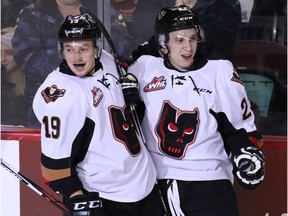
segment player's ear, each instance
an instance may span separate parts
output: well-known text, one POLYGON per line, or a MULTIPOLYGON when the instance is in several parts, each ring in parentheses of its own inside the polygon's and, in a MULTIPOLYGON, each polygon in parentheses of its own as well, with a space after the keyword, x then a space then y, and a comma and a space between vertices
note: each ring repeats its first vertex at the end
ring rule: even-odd
POLYGON ((161 53, 165 55, 168 54, 168 49, 166 45, 160 45, 160 48, 159 49, 161 53))

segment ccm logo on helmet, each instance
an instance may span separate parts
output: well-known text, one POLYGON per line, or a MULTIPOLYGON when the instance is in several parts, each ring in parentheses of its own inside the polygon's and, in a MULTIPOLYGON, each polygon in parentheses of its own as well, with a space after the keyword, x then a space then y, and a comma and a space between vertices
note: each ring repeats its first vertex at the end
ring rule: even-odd
POLYGON ((65 32, 66 36, 67 36, 72 33, 73 34, 79 33, 82 34, 83 30, 84 29, 73 29, 71 30, 65 30, 65 32))
POLYGON ((74 210, 77 211, 96 208, 102 207, 102 200, 89 200, 91 201, 86 201, 75 203, 74 204, 74 210))
POLYGON ((188 16, 190 17, 182 17, 181 16, 180 21, 188 20, 192 20, 193 18, 193 16, 188 16))

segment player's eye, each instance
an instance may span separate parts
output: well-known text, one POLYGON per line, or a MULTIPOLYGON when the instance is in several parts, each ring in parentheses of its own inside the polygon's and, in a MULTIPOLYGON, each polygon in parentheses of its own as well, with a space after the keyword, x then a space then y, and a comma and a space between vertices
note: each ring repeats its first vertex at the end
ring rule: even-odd
POLYGON ((72 51, 72 49, 70 48, 66 48, 65 51, 71 53, 72 51))
POLYGON ((175 40, 176 43, 181 43, 185 40, 181 37, 177 37, 175 40))
POLYGON ((197 41, 198 40, 198 36, 196 35, 194 36, 192 36, 190 40, 193 41, 197 41))

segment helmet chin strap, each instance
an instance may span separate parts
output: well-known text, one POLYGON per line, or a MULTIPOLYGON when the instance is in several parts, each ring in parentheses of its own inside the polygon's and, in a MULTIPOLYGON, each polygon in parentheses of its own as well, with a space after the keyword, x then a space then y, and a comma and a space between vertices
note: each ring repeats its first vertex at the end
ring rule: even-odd
POLYGON ((102 52, 102 50, 100 47, 99 50, 97 54, 96 53, 95 63, 94 65, 91 69, 88 74, 91 75, 97 71, 98 69, 102 68, 102 65, 100 61, 101 56, 102 52), (97 70, 95 70, 95 69, 97 65, 97 70))
POLYGON ((96 64, 94 64, 94 65, 89 72, 88 75, 91 75, 95 73, 96 72, 95 69, 96 64))
POLYGON ((170 69, 174 69, 178 71, 178 69, 173 66, 170 61, 168 56, 169 52, 169 50, 167 46, 165 45, 161 45, 161 48, 159 50, 160 55, 164 60, 165 66, 170 69))
POLYGON ((160 56, 165 59, 168 58, 169 50, 167 46, 165 45, 160 45, 159 52, 160 56))

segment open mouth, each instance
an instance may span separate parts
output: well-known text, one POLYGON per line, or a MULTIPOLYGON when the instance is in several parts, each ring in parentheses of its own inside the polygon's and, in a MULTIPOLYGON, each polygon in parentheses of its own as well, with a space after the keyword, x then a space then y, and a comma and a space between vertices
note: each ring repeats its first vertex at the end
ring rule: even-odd
POLYGON ((186 55, 181 55, 186 58, 189 58, 193 55, 189 54, 184 54, 186 55))
POLYGON ((79 67, 84 67, 86 65, 84 64, 73 64, 76 68, 79 67))
POLYGON ((183 58, 187 60, 189 60, 193 57, 192 56, 191 54, 187 55, 182 55, 183 58))

